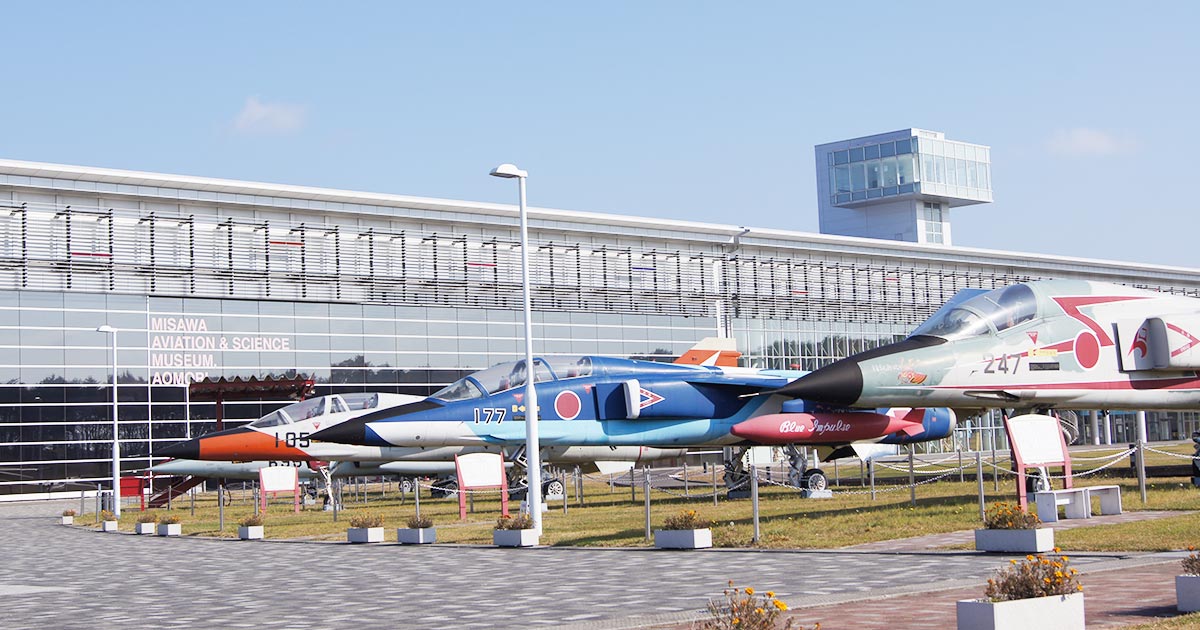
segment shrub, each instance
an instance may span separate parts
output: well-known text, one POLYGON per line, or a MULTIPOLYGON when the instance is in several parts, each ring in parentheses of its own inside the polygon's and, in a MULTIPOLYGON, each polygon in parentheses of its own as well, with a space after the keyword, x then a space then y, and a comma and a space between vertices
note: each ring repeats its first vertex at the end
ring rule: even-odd
POLYGON ((117 519, 116 515, 112 512, 108 510, 102 510, 100 513, 100 519, 103 521, 116 521, 117 519))
POLYGON ((350 526, 354 528, 371 528, 382 527, 384 522, 383 516, 378 514, 362 514, 354 516, 350 520, 350 526))
POLYGON ((138 515, 136 522, 140 524, 149 523, 154 523, 158 522, 158 515, 154 513, 149 513, 143 512, 138 515))
POLYGON ((1189 546, 1189 551, 1192 552, 1189 556, 1183 559, 1181 563, 1183 570, 1186 575, 1191 575, 1200 576, 1200 553, 1197 553, 1194 546, 1189 546))
POLYGON ((497 522, 495 529, 504 530, 510 530, 533 529, 533 523, 532 519, 528 514, 521 513, 514 517, 501 517, 497 522))
POLYGON ((421 529, 428 528, 433 526, 433 521, 428 517, 414 515, 407 520, 407 527, 413 529, 421 529))
MULTIPOLYGON (((710 600, 707 605, 708 618, 697 623, 697 627, 704 630, 760 630, 793 629, 794 619, 783 619, 783 613, 789 609, 785 602, 776 598, 774 592, 768 591, 764 594, 759 594, 751 587, 735 588, 732 579, 725 590, 723 600, 710 600)), ((814 630, 820 630, 820 623, 814 625, 814 630)))
POLYGON ((712 523, 706 519, 700 518, 695 510, 685 510, 675 515, 667 517, 664 521, 663 526, 663 530, 685 530, 709 528, 712 523))
POLYGON ((180 516, 173 514, 162 516, 162 518, 158 521, 162 524, 177 524, 181 522, 180 516))
POLYGON ((985 514, 984 527, 988 529, 1033 529, 1041 525, 1041 521, 1036 514, 1028 512, 1017 504, 1012 504, 1005 502, 998 502, 989 507, 985 514))
POLYGON ((240 527, 245 527, 262 526, 264 523, 264 515, 260 514, 252 514, 241 518, 238 522, 240 527))
POLYGON ((61 515, 65 517, 72 517, 76 516, 76 511, 72 509, 65 509, 67 510, 63 510, 61 515))
MULTIPOLYGON (((1011 565, 999 571, 996 578, 989 579, 985 594, 990 601, 997 602, 1056 595, 1065 595, 1084 590, 1077 580, 1077 571, 1069 566, 1069 557, 1064 555, 1047 557, 1041 554, 1027 555, 1023 561, 1010 560, 1011 565)), ((1059 548, 1055 547, 1055 553, 1059 553, 1059 548)))

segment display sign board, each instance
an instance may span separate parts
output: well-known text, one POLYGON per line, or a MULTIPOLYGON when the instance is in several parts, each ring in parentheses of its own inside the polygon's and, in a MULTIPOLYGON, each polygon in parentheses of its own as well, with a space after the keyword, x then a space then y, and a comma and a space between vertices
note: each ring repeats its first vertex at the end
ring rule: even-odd
POLYGON ((503 455, 496 453, 471 453, 455 456, 455 462, 459 492, 460 519, 465 520, 467 515, 467 495, 470 491, 480 489, 500 489, 502 516, 508 516, 508 501, 507 480, 503 455))
POLYGON ((268 493, 292 491, 294 498, 294 511, 299 512, 299 497, 298 468, 293 466, 285 466, 273 467, 267 466, 259 470, 261 504, 262 511, 266 511, 268 493))
POLYGON ((1072 488, 1070 455, 1058 419, 1052 416, 1036 414, 1027 414, 1006 419, 1005 425, 1017 474, 1017 490, 1019 503, 1022 508, 1027 507, 1027 490, 1025 469, 1031 467, 1062 466, 1064 470, 1064 488, 1072 488))

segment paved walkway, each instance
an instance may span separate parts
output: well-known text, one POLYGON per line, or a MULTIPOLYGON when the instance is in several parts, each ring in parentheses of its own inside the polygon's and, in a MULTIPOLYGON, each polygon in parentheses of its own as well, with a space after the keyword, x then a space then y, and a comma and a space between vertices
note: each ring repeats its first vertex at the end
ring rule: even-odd
MULTIPOLYGON (((822 621, 822 628, 954 628, 954 600, 979 596, 985 580, 1007 557, 966 552, 840 550, 804 551, 723 550, 680 552, 633 549, 542 548, 522 550, 450 545, 418 547, 292 542, 248 542, 185 537, 172 539, 113 534, 57 525, 55 515, 75 502, 0 504, 0 543, 4 551, 0 596, 5 603, 3 628, 290 628, 402 627, 421 628, 514 628, 545 627, 591 629, 682 627, 698 617, 708 599, 719 596, 727 580, 778 593, 804 622, 822 621)), ((1178 554, 1073 554, 1073 564, 1085 573, 1090 626, 1105 627, 1171 615, 1178 554)))

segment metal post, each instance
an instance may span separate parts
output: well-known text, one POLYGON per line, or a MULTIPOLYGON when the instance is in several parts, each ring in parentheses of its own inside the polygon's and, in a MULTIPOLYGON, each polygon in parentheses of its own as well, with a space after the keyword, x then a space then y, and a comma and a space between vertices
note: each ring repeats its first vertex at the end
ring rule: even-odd
POLYGON ((584 479, 579 465, 575 465, 574 477, 576 492, 576 496, 578 504, 581 508, 584 504, 584 479))
POLYGON ((563 514, 567 516, 568 510, 568 490, 565 481, 566 481, 565 476, 560 479, 562 479, 563 491, 562 495, 563 509, 563 514))
POLYGON ((757 467, 753 463, 750 467, 753 526, 753 534, 752 543, 757 544, 760 540, 760 521, 758 483, 757 467))
POLYGON ((916 505, 916 492, 914 464, 914 449, 913 445, 909 445, 908 450, 909 480, 911 503, 915 508, 916 505))
POLYGON ((1138 480, 1141 499, 1144 505, 1147 501, 1147 490, 1145 464, 1145 457, 1147 442, 1147 425, 1146 412, 1143 410, 1137 412, 1137 421, 1138 441, 1137 446, 1138 480))
POLYGON ((715 508, 718 504, 717 468, 715 464, 711 469, 712 473, 713 497, 713 504, 715 508))
POLYGON ((194 517, 195 513, 195 488, 189 489, 190 501, 190 515, 194 517))
POLYGON ((95 522, 98 523, 100 522, 100 515, 102 500, 101 488, 101 484, 97 483, 97 488, 95 498, 95 522))
POLYGON ((834 472, 835 476, 834 485, 836 486, 840 486, 840 481, 839 464, 837 459, 833 460, 834 468, 834 472))
POLYGON ((636 468, 631 466, 629 475, 630 475, 631 502, 636 503, 636 492, 635 479, 634 472, 636 468))
POLYGON ((860 487, 864 486, 866 481, 865 468, 865 462, 860 458, 859 463, 860 461, 860 487))
POLYGON ((610 494, 615 493, 614 475, 610 472, 608 476, 609 477, 610 493, 610 494))
POLYGON ((682 473, 684 485, 685 493, 685 497, 690 499, 690 489, 688 477, 688 472, 686 458, 685 458, 683 466, 683 473, 682 473))
MULTIPOLYGON (((999 492, 998 476, 999 470, 996 464, 997 459, 996 452, 996 440, 994 418, 994 413, 989 415, 991 428, 989 432, 990 433, 991 449, 991 463, 992 467, 994 491, 999 492)), ((1004 417, 1002 413, 1002 422, 1004 417)))
POLYGON ((334 486, 332 494, 333 512, 333 521, 337 523, 338 519, 339 505, 341 501, 341 480, 334 480, 333 482, 334 486))
POLYGON ((981 453, 977 450, 975 454, 977 471, 976 472, 978 487, 978 501, 979 505, 980 521, 983 522, 985 518, 985 510, 984 487, 982 461, 981 453))
POLYGON ((651 525, 651 518, 650 477, 648 473, 648 467, 643 468, 644 480, 644 488, 645 520, 645 539, 648 543, 652 538, 651 525))
POLYGON ((81 504, 80 502, 80 507, 79 514, 81 518, 85 513, 85 492, 81 488, 80 498, 81 504))
POLYGON ((867 463, 869 477, 871 500, 876 501, 875 469, 875 461, 871 459, 867 463))
POLYGON ((964 482, 963 457, 961 443, 958 447, 958 464, 960 480, 960 483, 964 482))
POLYGON ((224 527, 224 495, 225 487, 224 483, 219 483, 217 496, 218 500, 219 524, 219 531, 223 531, 224 527))
POLYGON ((413 484, 414 493, 415 515, 418 520, 420 519, 420 499, 419 484, 419 480, 414 478, 414 486, 413 484))

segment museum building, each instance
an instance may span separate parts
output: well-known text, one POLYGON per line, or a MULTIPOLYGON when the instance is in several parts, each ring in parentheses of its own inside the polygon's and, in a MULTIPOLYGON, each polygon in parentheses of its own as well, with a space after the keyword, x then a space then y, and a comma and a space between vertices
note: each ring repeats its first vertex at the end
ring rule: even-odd
MULTIPOLYGON (((187 383, 213 377, 312 376, 319 394, 363 390, 429 394, 467 373, 518 357, 522 350, 520 249, 516 206, 8 160, 0 160, 0 496, 66 490, 111 476, 112 368, 118 373, 119 435, 124 471, 143 470, 161 447, 213 429, 214 405, 188 401, 187 383)), ((736 338, 745 366, 812 369, 852 353, 901 338, 962 287, 992 288, 1040 278, 1096 279, 1200 297, 1200 270, 949 246, 949 207, 992 199, 987 147, 965 151, 931 131, 906 130, 817 147, 820 205, 833 207, 840 233, 886 223, 894 238, 826 234, 537 208, 529 209, 535 346, 537 354, 597 354, 671 361, 701 338, 721 334, 736 338), (928 154, 964 174, 961 185, 946 183, 928 154)), ((1150 425, 1150 439, 1176 438, 1196 428, 1195 414, 1161 414, 1150 425)), ((281 402, 226 403, 226 419, 256 419, 281 402)), ((1118 420, 1105 433, 1115 443, 1132 439, 1132 424, 1118 420)))

